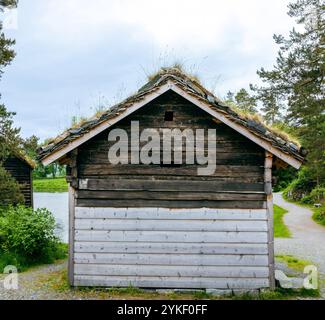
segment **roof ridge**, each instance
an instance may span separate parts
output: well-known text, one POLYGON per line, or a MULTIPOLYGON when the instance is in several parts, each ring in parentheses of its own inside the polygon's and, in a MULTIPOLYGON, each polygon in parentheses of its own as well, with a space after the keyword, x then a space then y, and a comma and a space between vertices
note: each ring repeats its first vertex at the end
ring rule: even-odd
POLYGON ((170 68, 162 68, 143 86, 134 94, 104 111, 98 117, 92 117, 83 123, 78 127, 74 128, 70 128, 52 140, 40 150, 39 157, 41 159, 50 153, 73 140, 88 132, 105 121, 115 117, 122 113, 136 102, 142 100, 144 96, 159 89, 163 85, 170 81, 183 90, 210 104, 216 111, 224 113, 230 119, 245 127, 255 134, 262 136, 274 144, 299 158, 305 156, 305 150, 295 142, 276 133, 263 121, 259 121, 251 117, 239 113, 226 103, 204 87, 201 83, 179 68, 172 67, 170 68))

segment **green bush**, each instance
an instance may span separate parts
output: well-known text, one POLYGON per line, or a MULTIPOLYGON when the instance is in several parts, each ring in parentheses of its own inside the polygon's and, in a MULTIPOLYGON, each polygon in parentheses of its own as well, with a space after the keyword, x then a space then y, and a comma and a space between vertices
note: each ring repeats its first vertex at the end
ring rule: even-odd
POLYGON ((318 223, 324 226, 325 226, 325 207, 322 207, 314 209, 313 219, 318 223))
POLYGON ((297 170, 292 167, 287 167, 289 168, 284 168, 276 169, 273 174, 275 178, 275 183, 273 189, 274 192, 278 192, 283 190, 287 188, 290 183, 297 177, 297 170))
MULTIPOLYGON (((298 176, 295 180, 293 180, 285 190, 284 193, 285 197, 291 200, 299 201, 305 197, 309 195, 313 188, 315 188, 316 184, 313 180, 310 171, 305 167, 299 171, 298 176)), ((308 197, 305 201, 309 201, 308 197)))
POLYGON ((64 257, 66 250, 63 249, 58 237, 56 236, 55 232, 58 227, 52 214, 47 209, 39 209, 35 210, 21 206, 14 207, 12 206, 2 211, 0 218, 0 249, 2 258, 7 257, 6 260, 11 260, 14 265, 31 265, 39 263, 48 263, 52 262, 56 259, 64 257))
POLYGON ((319 202, 323 203, 325 200, 325 187, 316 187, 311 191, 310 196, 313 202, 319 202))

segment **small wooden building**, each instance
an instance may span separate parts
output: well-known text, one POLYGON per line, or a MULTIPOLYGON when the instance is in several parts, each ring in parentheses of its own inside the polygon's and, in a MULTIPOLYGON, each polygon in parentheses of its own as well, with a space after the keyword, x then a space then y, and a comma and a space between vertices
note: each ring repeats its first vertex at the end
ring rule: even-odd
POLYGON ((4 163, 4 167, 19 184, 22 193, 24 197, 25 205, 29 207, 33 207, 33 189, 32 176, 32 172, 35 166, 32 160, 29 159, 25 156, 17 152, 13 155, 9 156, 4 163))
POLYGON ((198 288, 243 289, 273 288, 275 284, 274 275, 272 178, 272 167, 290 165, 298 169, 304 160, 301 148, 277 135, 260 123, 236 113, 190 77, 176 69, 164 69, 134 95, 95 118, 66 132, 40 151, 40 158, 45 165, 57 161, 68 166, 68 175, 70 199, 70 248, 69 279, 72 286, 128 286, 162 288, 198 288), (215 159, 216 169, 212 175, 200 175, 197 170, 200 164, 139 164, 135 163, 113 164, 108 161, 109 142, 108 135, 115 128, 124 129, 130 134, 131 121, 139 121, 140 129, 155 128, 160 131, 164 128, 215 129, 217 152, 215 159))

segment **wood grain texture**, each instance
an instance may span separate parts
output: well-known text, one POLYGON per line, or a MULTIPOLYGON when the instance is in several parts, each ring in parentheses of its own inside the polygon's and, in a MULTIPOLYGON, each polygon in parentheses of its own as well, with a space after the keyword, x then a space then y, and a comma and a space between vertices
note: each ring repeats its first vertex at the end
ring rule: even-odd
POLYGON ((258 221, 250 220, 246 221, 218 220, 168 220, 141 220, 133 219, 129 220, 125 219, 118 219, 108 220, 105 218, 101 219, 75 219, 75 228, 79 230, 98 230, 121 231, 189 231, 187 230, 196 231, 206 231, 210 232, 215 231, 234 231, 238 232, 249 231, 267 231, 267 221, 258 221))
POLYGON ((140 241, 123 242, 105 241, 107 242, 83 241, 76 241, 74 247, 75 252, 84 253, 134 253, 141 254, 145 253, 168 254, 203 254, 207 255, 224 254, 237 254, 268 255, 268 247, 266 243, 209 243, 192 242, 188 243, 151 242, 138 242, 140 241))
POLYGON ((75 230, 75 241, 99 241, 103 242, 108 241, 130 241, 153 242, 201 242, 218 243, 222 242, 235 243, 267 243, 267 232, 200 232, 190 231, 186 232, 170 231, 101 231, 75 230))
POLYGON ((269 287, 269 278, 225 278, 219 279, 215 278, 195 277, 155 277, 115 276, 75 275, 75 281, 76 285, 84 286, 129 287, 131 284, 136 287, 142 287, 147 288, 151 287, 158 288, 186 288, 190 289, 201 288, 205 289, 206 288, 212 289, 216 288, 223 289, 256 289, 269 287))
POLYGON ((166 265, 168 266, 154 265, 123 265, 83 264, 75 264, 75 275, 92 275, 99 276, 97 275, 110 276, 147 276, 170 277, 200 277, 227 278, 267 278, 269 272, 268 267, 261 267, 225 266, 190 266, 186 265, 178 266, 166 265))
POLYGON ((192 208, 199 208, 206 207, 210 208, 247 209, 259 209, 266 208, 266 201, 250 200, 242 200, 238 201, 232 200, 221 201, 195 200, 171 200, 133 199, 120 200, 110 199, 101 199, 85 198, 79 199, 79 197, 76 201, 78 207, 128 207, 132 208, 145 207, 160 207, 177 209, 192 208))
MULTIPOLYGON (((210 115, 185 99, 170 91, 157 98, 90 140, 79 147, 78 164, 79 189, 77 193, 77 205, 87 207, 121 207, 120 203, 132 207, 143 206, 181 208, 199 207, 205 206, 215 208, 263 208, 265 199, 264 190, 264 150, 226 125, 213 121, 210 115), (164 128, 193 129, 216 129, 216 170, 212 176, 198 176, 199 165, 195 163, 191 165, 183 164, 179 167, 164 167, 159 165, 143 165, 139 164, 117 165, 110 164, 108 160, 108 149, 114 143, 107 140, 109 131, 117 128, 122 129, 130 134, 130 127, 131 121, 139 121, 140 131, 147 128, 158 129, 161 135, 164 128), (174 121, 164 121, 165 111, 174 111, 174 121)), ((172 151, 183 150, 183 155, 185 159, 184 149, 186 142, 184 138, 180 145, 172 144, 172 151)), ((160 149, 154 150, 160 157, 164 146, 163 142, 160 149)), ((207 149, 207 134, 201 147, 207 149)), ((131 140, 128 145, 132 147, 131 140)))
POLYGON ((274 237, 273 206, 272 183, 272 169, 273 157, 271 153, 265 151, 265 172, 264 176, 265 182, 265 192, 267 195, 267 204, 268 228, 268 246, 269 254, 268 252, 269 260, 269 274, 270 288, 274 290, 275 288, 275 270, 274 247, 274 237))
POLYGON ((32 172, 32 168, 28 164, 17 157, 13 156, 7 158, 3 165, 7 172, 9 172, 13 178, 17 181, 20 186, 20 190, 24 197, 24 204, 29 207, 33 207, 33 191, 32 172))
POLYGON ((158 265, 162 266, 175 265, 181 266, 185 265, 196 266, 268 266, 268 255, 223 255, 179 254, 132 254, 128 253, 124 254, 110 253, 75 253, 74 258, 75 263, 84 264, 103 264, 108 265, 112 264, 125 265, 158 265))
POLYGON ((178 209, 145 207, 131 208, 121 207, 122 208, 96 207, 91 208, 85 207, 75 207, 75 215, 77 219, 119 219, 124 218, 129 220, 133 219, 150 220, 154 219, 183 220, 191 219, 192 220, 263 220, 267 220, 267 214, 266 209, 222 209, 200 208, 178 209))

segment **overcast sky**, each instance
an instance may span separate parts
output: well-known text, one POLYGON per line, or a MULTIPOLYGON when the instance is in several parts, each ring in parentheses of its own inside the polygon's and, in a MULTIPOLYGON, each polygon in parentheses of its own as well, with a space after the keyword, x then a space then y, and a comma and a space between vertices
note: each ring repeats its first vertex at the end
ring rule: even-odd
POLYGON ((35 134, 43 139, 57 135, 69 126, 73 115, 91 116, 99 102, 110 105, 135 92, 138 87, 146 81, 146 74, 156 70, 161 66, 170 64, 176 60, 182 62, 191 70, 199 75, 203 83, 220 97, 224 97, 228 90, 234 91, 258 81, 255 71, 261 67, 271 68, 275 60, 277 48, 272 38, 273 33, 288 34, 294 22, 287 14, 286 0, 144 0, 19 0, 17 29, 5 30, 6 34, 17 41, 15 48, 17 55, 11 66, 7 67, 0 83, 0 91, 4 102, 9 110, 18 112, 15 118, 16 125, 22 127, 22 135, 26 137, 35 134))

